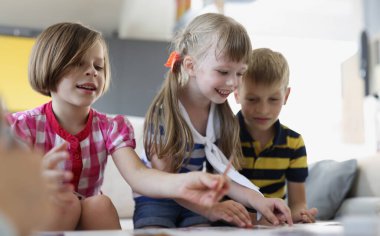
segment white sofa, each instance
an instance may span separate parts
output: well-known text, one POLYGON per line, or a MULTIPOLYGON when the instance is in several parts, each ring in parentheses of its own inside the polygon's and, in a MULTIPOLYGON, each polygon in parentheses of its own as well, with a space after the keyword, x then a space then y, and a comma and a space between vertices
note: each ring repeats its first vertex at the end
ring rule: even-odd
MULTIPOLYGON (((130 186, 125 182, 114 163, 112 159, 113 158, 109 158, 106 168, 104 177, 104 181, 102 189, 103 193, 110 197, 114 204, 118 212, 121 222, 123 229, 132 229, 133 227, 132 219, 134 208, 134 203, 130 186)), ((143 148, 143 139, 142 139, 144 119, 143 117, 128 116, 129 121, 131 122, 134 128, 135 137, 136 141, 136 153, 139 154, 142 152, 143 148)))
MULTIPOLYGON (((380 216, 380 154, 364 158, 358 160, 358 172, 350 192, 340 207, 336 215, 338 217, 343 217, 347 215, 368 214, 380 216)), ((133 228, 132 219, 134 208, 134 202, 132 196, 131 189, 128 184, 124 181, 110 157, 106 168, 103 187, 103 192, 111 198, 116 207, 121 220, 122 226, 125 229, 129 229, 133 228)), ((145 120, 141 117, 132 117, 128 117, 134 128, 137 145, 136 150, 137 154, 141 153, 143 147, 142 142, 143 124, 145 120)), ((329 181, 327 176, 326 181, 329 181)))
POLYGON ((358 172, 351 189, 347 197, 343 202, 336 214, 336 218, 338 218, 355 215, 375 216, 379 218, 380 216, 380 153, 375 155, 366 157, 358 160, 358 172))

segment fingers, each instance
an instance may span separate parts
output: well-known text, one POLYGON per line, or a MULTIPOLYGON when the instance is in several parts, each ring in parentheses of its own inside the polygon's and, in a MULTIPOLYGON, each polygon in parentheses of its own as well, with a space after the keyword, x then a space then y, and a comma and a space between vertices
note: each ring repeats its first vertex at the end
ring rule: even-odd
POLYGON ((228 192, 230 187, 230 184, 229 179, 222 175, 219 175, 218 178, 218 184, 216 185, 219 187, 215 190, 216 194, 215 199, 214 198, 215 202, 216 202, 220 201, 228 192))
POLYGON ((205 173, 202 173, 201 177, 200 178, 201 182, 210 189, 213 203, 217 202, 228 192, 229 188, 229 183, 226 177, 221 175, 217 175, 205 173))
POLYGON ((272 224, 275 225, 279 225, 280 222, 279 221, 277 216, 268 208, 264 209, 266 210, 261 211, 261 212, 266 219, 272 224))
POLYGON ((223 220, 231 224, 235 225, 239 227, 252 227, 250 216, 248 212, 245 207, 241 204, 232 200, 229 200, 218 203, 217 203, 211 208, 209 213, 207 217, 212 221, 223 220))
POLYGON ((180 185, 184 188, 179 193, 179 197, 186 199, 191 202, 205 206, 211 206, 217 202, 227 193, 229 185, 226 178, 225 178, 220 175, 216 175, 200 172, 190 172, 183 175, 185 182, 180 185))
POLYGON ((221 203, 221 207, 222 207, 220 215, 223 220, 240 227, 250 227, 252 226, 249 214, 243 205, 234 201, 230 200, 221 203))
POLYGON ((316 208, 313 208, 309 209, 305 209, 300 212, 301 216, 301 221, 304 223, 312 223, 316 222, 315 216, 317 215, 318 211, 316 208))
POLYGON ((42 164, 43 170, 42 174, 47 184, 47 187, 50 194, 50 198, 52 202, 56 205, 63 207, 72 202, 73 196, 73 191, 74 187, 70 183, 73 177, 73 173, 69 171, 62 170, 58 168, 58 164, 64 161, 70 157, 67 151, 67 143, 63 143, 55 147, 45 154, 42 160, 42 164))
POLYGON ((294 224, 293 223, 291 212, 289 208, 285 202, 281 199, 270 199, 266 199, 268 205, 261 212, 268 221, 274 225, 277 225, 282 224, 286 222, 290 225, 294 224))
MULTIPOLYGON (((50 201, 56 206, 57 206, 63 210, 74 201, 79 200, 75 195, 72 190, 70 191, 68 191, 59 193, 52 195, 50 195, 50 201)), ((73 187, 72 188, 73 190, 73 187)))
POLYGON ((282 219, 279 219, 283 221, 285 219, 286 222, 290 225, 294 224, 293 223, 291 212, 290 208, 287 205, 282 199, 275 199, 275 207, 276 211, 279 211, 282 215, 282 219))
POLYGON ((308 209, 308 212, 315 217, 315 215, 316 217, 318 213, 318 209, 316 208, 310 208, 312 209, 308 209))
POLYGON ((68 182, 69 183, 73 177, 73 175, 72 173, 68 171, 54 170, 46 170, 44 171, 43 172, 43 176, 46 181, 48 188, 53 191, 59 191, 62 189, 64 189, 68 182))
POLYGON ((45 155, 43 159, 43 168, 46 169, 53 169, 57 167, 58 163, 68 158, 70 156, 69 155, 67 151, 67 143, 62 143, 62 144, 57 146, 53 148, 48 152, 45 155))
POLYGON ((231 203, 232 207, 230 211, 230 214, 232 214, 232 223, 238 226, 243 227, 252 227, 251 219, 249 214, 245 207, 241 204, 234 201, 230 201, 233 203, 231 203))
POLYGON ((67 142, 64 142, 54 147, 46 153, 47 155, 51 153, 59 151, 63 151, 67 150, 68 146, 67 142))

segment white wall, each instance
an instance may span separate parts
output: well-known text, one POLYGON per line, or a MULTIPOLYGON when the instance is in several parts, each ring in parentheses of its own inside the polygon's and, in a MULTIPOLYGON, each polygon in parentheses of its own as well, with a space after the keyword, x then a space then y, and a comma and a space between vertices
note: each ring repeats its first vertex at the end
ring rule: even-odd
MULTIPOLYGON (((367 100, 364 105, 365 111, 358 111, 365 122, 364 137, 363 142, 349 143, 344 139, 343 121, 343 117, 342 80, 341 67, 344 62, 358 52, 359 38, 363 23, 362 15, 363 7, 363 0, 286 0, 258 0, 246 6, 237 4, 226 6, 226 14, 241 22, 247 29, 251 37, 254 48, 267 47, 281 52, 288 60, 290 67, 290 85, 292 89, 289 99, 280 116, 281 122, 303 135, 310 163, 323 159, 333 159, 342 160, 371 154, 376 151, 375 124, 374 103, 367 100)), ((229 100, 236 112, 240 109, 232 95, 229 100)))

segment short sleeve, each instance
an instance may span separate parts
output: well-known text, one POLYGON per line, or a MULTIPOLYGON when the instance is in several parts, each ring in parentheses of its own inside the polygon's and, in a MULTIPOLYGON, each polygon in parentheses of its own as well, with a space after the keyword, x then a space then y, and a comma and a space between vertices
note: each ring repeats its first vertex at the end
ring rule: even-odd
POLYGON ((25 143, 30 147, 32 147, 34 142, 35 133, 36 127, 36 122, 25 114, 21 113, 15 113, 11 114, 8 114, 6 117, 7 122, 9 126, 11 133, 18 139, 25 143))
POLYGON ((116 150, 123 147, 130 147, 134 149, 135 149, 136 145, 136 142, 134 136, 134 132, 133 127, 129 120, 124 116, 120 115, 116 115, 115 117, 109 118, 107 130, 106 145, 107 151, 111 154, 116 150))
POLYGON ((295 182, 305 182, 307 175, 308 177, 307 157, 305 145, 303 139, 301 135, 297 136, 299 137, 295 137, 289 138, 288 143, 291 150, 293 150, 293 154, 290 159, 290 162, 288 170, 286 172, 286 176, 287 180, 295 182))

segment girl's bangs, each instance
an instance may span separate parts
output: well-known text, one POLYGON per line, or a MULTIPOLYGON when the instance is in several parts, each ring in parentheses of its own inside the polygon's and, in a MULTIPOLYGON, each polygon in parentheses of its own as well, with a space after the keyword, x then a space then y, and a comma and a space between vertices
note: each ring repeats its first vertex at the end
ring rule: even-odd
POLYGON ((219 53, 223 53, 223 56, 231 60, 231 61, 238 62, 243 61, 248 62, 249 56, 252 49, 250 40, 246 32, 241 29, 237 27, 231 27, 228 29, 221 29, 218 44, 219 53))

